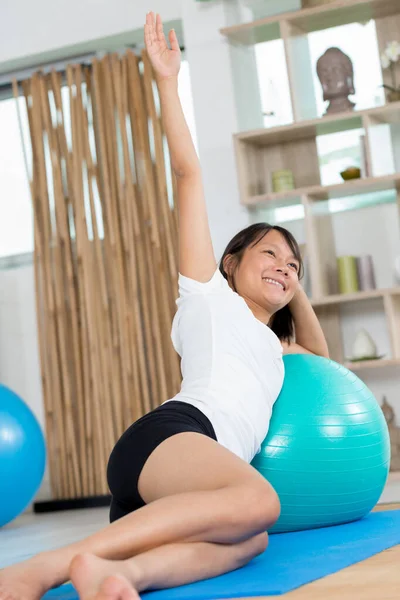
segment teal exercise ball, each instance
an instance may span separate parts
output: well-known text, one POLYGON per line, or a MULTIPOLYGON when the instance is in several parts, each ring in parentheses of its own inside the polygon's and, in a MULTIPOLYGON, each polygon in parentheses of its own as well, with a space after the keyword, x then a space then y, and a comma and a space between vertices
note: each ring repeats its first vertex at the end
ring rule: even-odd
POLYGON ((23 400, 7 387, 0 385, 0 527, 10 522, 27 508, 38 490, 44 476, 46 457, 45 439, 40 426, 32 411, 23 400))
POLYGON ((260 451, 251 463, 272 485, 280 498, 281 512, 279 519, 269 532, 287 532, 329 526, 353 521, 361 518, 371 511, 379 499, 388 477, 390 461, 390 442, 387 424, 380 406, 371 391, 355 374, 336 362, 319 356, 303 354, 284 355, 285 375, 282 390, 274 406, 269 431, 260 451))

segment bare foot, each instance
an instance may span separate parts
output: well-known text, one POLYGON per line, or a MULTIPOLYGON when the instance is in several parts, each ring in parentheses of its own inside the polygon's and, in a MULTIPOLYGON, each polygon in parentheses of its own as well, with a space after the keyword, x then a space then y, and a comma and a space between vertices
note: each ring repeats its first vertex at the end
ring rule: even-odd
POLYGON ((23 562, 10 566, 0 570, 0 600, 39 600, 49 590, 40 575, 40 570, 33 560, 28 560, 23 562))
POLYGON ((139 596, 137 590, 140 585, 140 574, 132 559, 124 561, 113 561, 100 558, 92 554, 87 553, 76 556, 71 563, 70 570, 70 578, 81 600, 118 600, 138 600, 139 596))
POLYGON ((106 578, 101 585, 98 593, 95 598, 95 600, 141 600, 137 592, 123 575, 114 575, 106 578))

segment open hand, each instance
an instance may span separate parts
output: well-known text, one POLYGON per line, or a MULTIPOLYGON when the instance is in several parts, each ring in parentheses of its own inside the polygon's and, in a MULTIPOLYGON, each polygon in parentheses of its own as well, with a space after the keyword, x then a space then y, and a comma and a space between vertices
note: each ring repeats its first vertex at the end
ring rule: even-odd
POLYGON ((171 50, 168 46, 164 33, 161 18, 159 14, 155 16, 153 12, 146 14, 146 23, 144 27, 144 33, 146 49, 150 60, 158 79, 165 79, 177 76, 180 70, 181 56, 180 48, 176 34, 174 30, 170 30, 169 35, 168 34, 171 50))

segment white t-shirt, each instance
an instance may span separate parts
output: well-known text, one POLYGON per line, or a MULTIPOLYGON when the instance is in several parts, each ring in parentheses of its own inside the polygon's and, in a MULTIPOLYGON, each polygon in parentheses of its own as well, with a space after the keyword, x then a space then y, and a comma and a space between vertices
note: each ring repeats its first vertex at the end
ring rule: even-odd
POLYGON ((273 405, 279 394, 283 383, 284 371, 281 342, 271 329, 255 317, 243 298, 229 287, 228 283, 217 268, 210 282, 202 283, 179 274, 179 297, 176 302, 178 308, 172 323, 171 338, 175 349, 181 358, 182 385, 180 391, 175 397, 168 400, 183 401, 194 405, 208 417, 213 426, 219 443, 249 463, 259 450, 268 430, 273 405))

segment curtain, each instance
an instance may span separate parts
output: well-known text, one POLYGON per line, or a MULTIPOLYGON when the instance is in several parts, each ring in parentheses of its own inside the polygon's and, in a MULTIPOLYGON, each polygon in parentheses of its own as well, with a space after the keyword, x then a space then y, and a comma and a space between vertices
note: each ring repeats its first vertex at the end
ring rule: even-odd
POLYGON ((174 201, 176 188, 162 127, 158 97, 151 66, 144 51, 139 57, 130 51, 123 55, 108 55, 87 65, 69 65, 65 74, 36 72, 30 79, 14 84, 14 96, 24 96, 23 111, 29 124, 29 138, 26 149, 31 156, 29 176, 34 215, 36 305, 50 479, 54 499, 87 497, 109 493, 106 478, 107 461, 115 442, 132 422, 178 392, 181 382, 179 358, 173 348, 170 333, 177 294, 177 212, 174 201))

